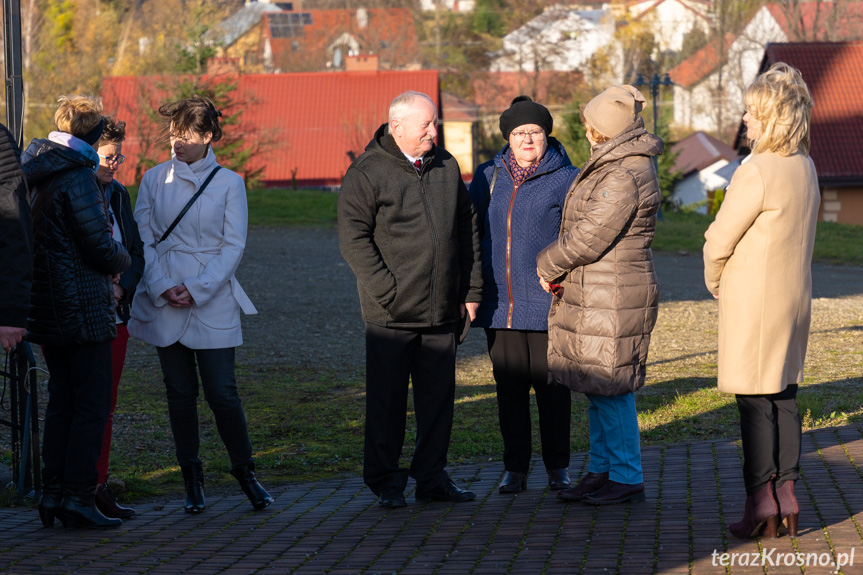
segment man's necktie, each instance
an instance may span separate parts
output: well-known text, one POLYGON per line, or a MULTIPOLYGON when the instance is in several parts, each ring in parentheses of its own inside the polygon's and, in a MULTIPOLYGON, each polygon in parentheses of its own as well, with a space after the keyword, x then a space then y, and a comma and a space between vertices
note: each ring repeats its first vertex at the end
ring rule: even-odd
POLYGON ((414 165, 418 173, 420 173, 422 164, 422 160, 421 159, 417 159, 414 163, 414 165))

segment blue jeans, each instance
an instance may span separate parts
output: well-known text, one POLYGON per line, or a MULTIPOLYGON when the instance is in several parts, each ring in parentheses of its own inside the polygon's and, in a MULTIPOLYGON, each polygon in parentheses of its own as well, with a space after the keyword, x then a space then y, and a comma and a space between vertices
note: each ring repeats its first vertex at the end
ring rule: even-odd
POLYGON ((634 393, 618 396, 605 396, 586 394, 591 404, 588 411, 589 419, 590 456, 589 471, 596 473, 608 472, 610 480, 625 484, 637 484, 643 482, 640 449, 640 439, 634 393))
POLYGON ((183 467, 201 463, 199 456, 199 429, 197 407, 197 400, 199 392, 198 371, 207 402, 213 413, 218 430, 230 458, 232 469, 240 468, 252 462, 252 453, 247 424, 235 381, 234 368, 235 348, 197 350, 188 348, 178 342, 170 346, 157 349, 164 377, 171 427, 174 438, 178 463, 183 467))

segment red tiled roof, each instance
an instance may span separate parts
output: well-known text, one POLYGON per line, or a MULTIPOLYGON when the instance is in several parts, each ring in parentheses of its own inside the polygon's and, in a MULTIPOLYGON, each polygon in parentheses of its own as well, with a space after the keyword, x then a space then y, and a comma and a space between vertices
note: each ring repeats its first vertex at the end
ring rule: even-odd
POLYGON ((672 146, 670 151, 678 153, 672 171, 680 171, 687 175, 694 171, 699 171, 722 159, 729 161, 735 160, 739 156, 732 148, 723 142, 703 132, 698 131, 683 139, 672 146))
POLYGON ((358 40, 362 54, 378 54, 382 69, 402 69, 419 61, 419 51, 413 16, 408 8, 390 8, 386 9, 366 9, 366 25, 361 26, 357 16, 358 10, 313 10, 301 11, 310 16, 311 24, 302 27, 302 34, 294 37, 273 37, 270 24, 271 19, 282 18, 287 14, 299 14, 282 12, 266 13, 262 20, 263 30, 270 43, 274 65, 286 71, 313 70, 324 70, 329 57, 326 48, 344 34, 348 34, 358 40), (294 50, 294 42, 298 50, 294 50))
POLYGON ((860 96, 860 91, 863 86, 863 41, 851 42, 775 43, 768 45, 762 65, 762 71, 776 62, 785 62, 799 69, 808 87, 815 105, 811 116, 811 154, 821 183, 863 183, 863 100, 860 96))
POLYGON ((807 2, 772 3, 765 6, 790 41, 837 40, 856 40, 863 39, 863 3, 856 1, 846 2, 815 1, 807 2))
POLYGON ((725 35, 725 41, 721 51, 719 38, 714 39, 694 54, 680 63, 669 72, 670 80, 683 87, 689 89, 713 72, 720 64, 720 53, 723 63, 729 47, 736 37, 731 33, 725 35))
POLYGON ((474 103, 463 99, 450 93, 445 92, 441 92, 441 120, 446 121, 473 122, 479 120, 479 107, 474 103))
MULTIPOLYGON (((474 102, 485 110, 500 113, 507 109, 515 97, 523 94, 532 95, 534 80, 534 74, 530 72, 479 72, 472 75, 471 85, 474 93, 474 102)), ((576 72, 563 72, 541 71, 536 82, 536 96, 532 99, 547 106, 570 104, 579 89, 583 88, 582 75, 576 72)))
MULTIPOLYGON (((386 122, 389 104, 395 96, 407 90, 425 92, 438 104, 439 79, 437 70, 421 71, 392 71, 369 73, 351 73, 347 72, 243 75, 230 78, 237 85, 232 97, 243 103, 244 108, 240 121, 244 129, 251 133, 270 131, 275 134, 275 145, 254 160, 264 166, 263 183, 272 186, 290 185, 294 168, 300 185, 338 185, 350 163, 349 152, 359 155, 370 140, 375 129, 386 122)), ((127 122, 127 138, 123 149, 130 161, 117 173, 124 184, 134 183, 138 151, 149 144, 152 128, 141 109, 155 110, 166 99, 166 90, 158 86, 177 80, 154 77, 110 77, 105 80, 102 93, 105 111, 127 122)), ((151 155, 160 162, 168 158, 168 147, 162 143, 151 155)))

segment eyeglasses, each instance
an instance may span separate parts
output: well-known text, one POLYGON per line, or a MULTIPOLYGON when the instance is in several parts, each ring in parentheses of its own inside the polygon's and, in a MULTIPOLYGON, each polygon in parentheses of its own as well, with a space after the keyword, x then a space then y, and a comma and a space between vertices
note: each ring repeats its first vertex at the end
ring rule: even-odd
POLYGON ((119 165, 123 163, 126 157, 126 156, 121 154, 117 155, 105 156, 97 153, 98 156, 103 159, 109 164, 115 163, 119 165))
POLYGON ((525 139, 529 135, 533 141, 540 141, 544 139, 545 135, 544 131, 540 130, 536 130, 528 132, 522 131, 514 131, 510 133, 510 136, 514 138, 517 141, 521 141, 525 139))

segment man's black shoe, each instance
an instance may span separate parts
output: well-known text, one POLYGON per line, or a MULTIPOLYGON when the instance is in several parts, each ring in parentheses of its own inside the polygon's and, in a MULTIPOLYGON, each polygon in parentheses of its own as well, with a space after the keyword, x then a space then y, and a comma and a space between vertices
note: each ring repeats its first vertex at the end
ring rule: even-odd
POLYGON ((391 488, 383 491, 380 497, 378 504, 382 507, 392 509, 397 508, 406 507, 407 505, 403 492, 395 488, 391 488))
POLYGON ((453 502, 461 502, 474 500, 476 496, 474 492, 460 489, 453 483, 451 479, 446 479, 444 482, 433 488, 423 492, 417 491, 415 499, 419 502, 434 501, 453 502))

